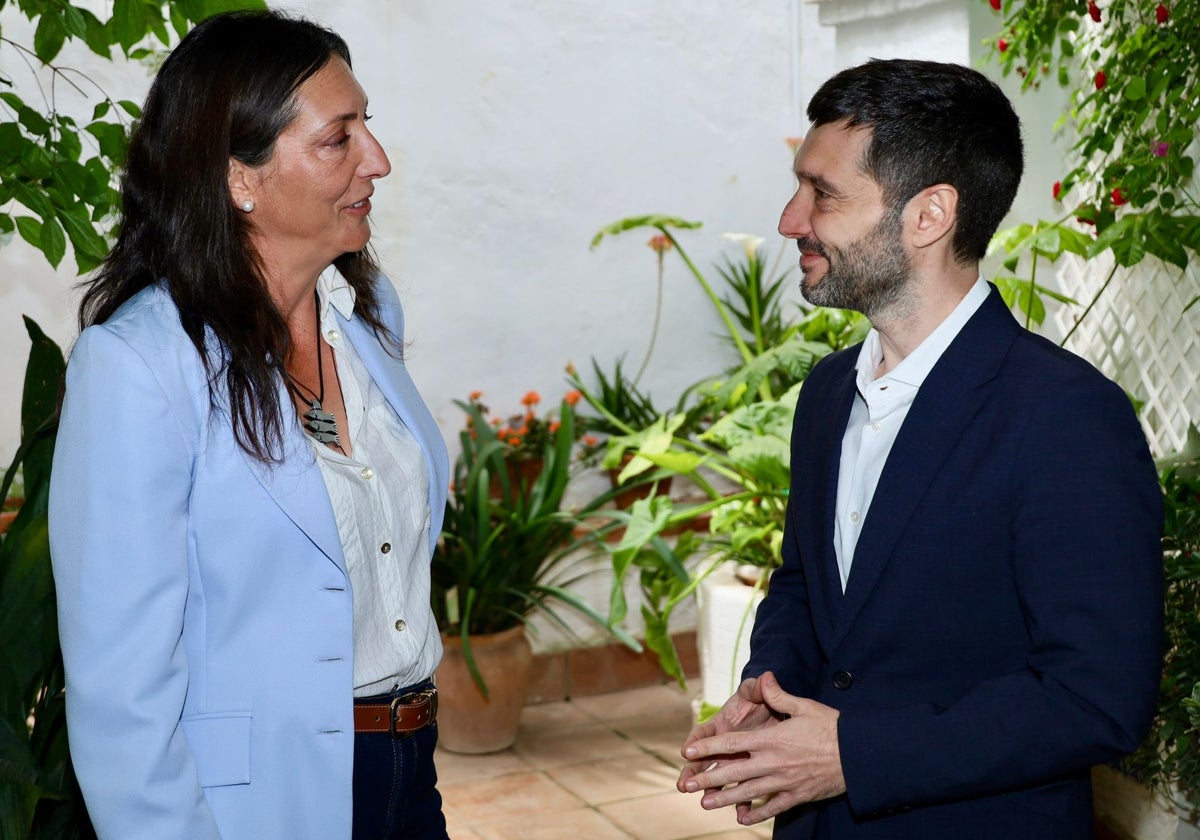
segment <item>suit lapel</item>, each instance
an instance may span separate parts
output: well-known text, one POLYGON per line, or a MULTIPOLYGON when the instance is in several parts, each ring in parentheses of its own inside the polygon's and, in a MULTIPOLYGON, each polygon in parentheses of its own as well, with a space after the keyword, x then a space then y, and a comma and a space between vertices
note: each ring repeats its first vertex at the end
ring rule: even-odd
MULTIPOLYGON (((312 541, 314 545, 344 572, 347 570, 339 534, 325 483, 307 438, 297 421, 287 422, 292 413, 284 410, 283 457, 280 463, 266 464, 248 455, 238 447, 256 478, 286 516, 312 541)), ((280 405, 290 407, 291 397, 282 381, 278 385, 280 405)))
POLYGON ((842 607, 835 644, 840 644, 878 582, 898 541, 924 494, 986 397, 986 384, 992 380, 1019 329, 995 288, 940 358, 921 387, 887 459, 857 544, 842 607))

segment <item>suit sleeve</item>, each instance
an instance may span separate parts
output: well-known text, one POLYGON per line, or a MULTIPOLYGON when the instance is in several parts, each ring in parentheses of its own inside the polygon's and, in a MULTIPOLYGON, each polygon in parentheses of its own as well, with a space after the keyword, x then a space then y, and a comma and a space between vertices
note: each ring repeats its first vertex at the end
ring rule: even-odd
POLYGON ((189 680, 181 636, 189 584, 187 519, 195 429, 188 429, 143 353, 153 353, 153 348, 136 349, 105 326, 85 330, 72 353, 51 481, 50 532, 61 640, 66 670, 66 697, 71 755, 92 821, 100 838, 217 840, 219 833, 199 784, 195 762, 179 723, 189 680))
POLYGON ((1027 419, 1018 451, 995 454, 1015 461, 1012 483, 1012 565, 1029 639, 1027 667, 980 682, 949 705, 844 711, 839 721, 839 741, 850 803, 856 814, 871 815, 922 804, 1001 792, 1070 776, 1135 748, 1149 726, 1156 705, 1162 642, 1161 494, 1144 438, 1125 396, 1114 385, 1091 375, 1045 396, 1027 419))

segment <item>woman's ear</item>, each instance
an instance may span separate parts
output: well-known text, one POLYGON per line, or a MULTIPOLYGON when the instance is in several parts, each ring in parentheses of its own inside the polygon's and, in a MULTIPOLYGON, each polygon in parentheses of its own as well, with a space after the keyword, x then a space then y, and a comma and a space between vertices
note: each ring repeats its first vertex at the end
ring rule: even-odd
POLYGON ((957 211, 958 193, 956 188, 948 184, 938 184, 921 191, 912 201, 909 208, 916 213, 916 222, 912 235, 912 244, 918 248, 925 248, 945 239, 953 233, 957 222, 957 211))
POLYGON ((245 213, 251 213, 254 209, 253 172, 243 163, 230 157, 228 172, 228 187, 235 207, 245 213))

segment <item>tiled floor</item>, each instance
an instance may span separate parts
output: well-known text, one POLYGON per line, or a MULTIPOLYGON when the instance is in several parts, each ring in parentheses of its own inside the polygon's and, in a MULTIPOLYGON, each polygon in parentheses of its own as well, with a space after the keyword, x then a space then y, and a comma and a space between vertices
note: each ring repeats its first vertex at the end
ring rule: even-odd
POLYGON ((753 840, 770 837, 770 824, 748 828, 738 826, 732 808, 709 813, 699 806, 699 795, 678 794, 674 786, 680 764, 679 749, 691 725, 691 698, 670 686, 655 686, 525 707, 517 743, 505 752, 480 756, 461 755, 439 750, 436 761, 451 840, 753 840))

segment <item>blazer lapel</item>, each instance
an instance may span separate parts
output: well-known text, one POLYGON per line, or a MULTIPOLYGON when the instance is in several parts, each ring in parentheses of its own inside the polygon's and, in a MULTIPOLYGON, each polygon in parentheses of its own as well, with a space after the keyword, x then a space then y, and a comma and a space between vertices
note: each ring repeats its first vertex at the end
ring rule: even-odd
MULTIPOLYGON (((286 516, 312 541, 314 545, 344 572, 347 570, 339 534, 325 483, 307 438, 298 422, 286 422, 290 412, 284 411, 283 456, 281 463, 266 464, 248 455, 238 447, 256 478, 286 516)), ((278 398, 282 406, 290 407, 292 401, 285 385, 280 381, 278 398)))
POLYGON ((857 389, 856 368, 851 366, 834 392, 834 401, 823 425, 821 443, 824 460, 819 476, 823 483, 819 496, 820 524, 820 536, 817 556, 819 564, 818 571, 831 621, 834 626, 839 626, 845 605, 835 547, 835 520, 842 445, 857 389))
POLYGON ((986 385, 993 377, 1020 329, 995 288, 960 332, 923 383, 887 459, 869 509, 856 549, 844 597, 835 645, 841 643, 883 573, 895 545, 924 494, 985 399, 986 385))

